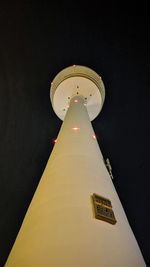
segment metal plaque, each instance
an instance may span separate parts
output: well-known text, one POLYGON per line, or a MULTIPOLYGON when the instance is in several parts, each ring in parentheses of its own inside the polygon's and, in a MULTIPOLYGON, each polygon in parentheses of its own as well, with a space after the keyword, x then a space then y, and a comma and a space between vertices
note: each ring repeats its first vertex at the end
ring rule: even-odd
POLYGON ((112 209, 111 201, 110 200, 98 195, 94 193, 92 196, 94 208, 95 214, 95 218, 101 220, 105 221, 112 224, 116 224, 117 221, 116 221, 113 210, 112 209))

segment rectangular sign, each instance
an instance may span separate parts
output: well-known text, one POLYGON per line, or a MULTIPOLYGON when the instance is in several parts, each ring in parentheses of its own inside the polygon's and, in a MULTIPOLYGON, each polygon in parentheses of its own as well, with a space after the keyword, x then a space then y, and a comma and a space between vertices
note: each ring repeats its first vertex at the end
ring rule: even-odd
POLYGON ((110 200, 98 195, 94 193, 92 196, 94 208, 95 214, 95 218, 101 220, 105 221, 112 224, 116 224, 117 221, 116 221, 114 213, 112 209, 111 201, 110 200))

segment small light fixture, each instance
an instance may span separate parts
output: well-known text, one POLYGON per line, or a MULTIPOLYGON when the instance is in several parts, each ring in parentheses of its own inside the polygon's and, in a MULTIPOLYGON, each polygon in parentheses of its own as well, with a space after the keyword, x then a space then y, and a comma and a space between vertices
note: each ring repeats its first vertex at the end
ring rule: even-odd
POLYGON ((78 131, 79 129, 79 127, 74 127, 72 128, 74 131, 78 131))
POLYGON ((56 144, 57 143, 57 139, 52 139, 51 143, 52 141, 52 144, 56 144))
POLYGON ((94 134, 92 135, 93 139, 96 139, 96 135, 94 134))
POLYGON ((76 103, 79 101, 76 99, 73 101, 76 103))

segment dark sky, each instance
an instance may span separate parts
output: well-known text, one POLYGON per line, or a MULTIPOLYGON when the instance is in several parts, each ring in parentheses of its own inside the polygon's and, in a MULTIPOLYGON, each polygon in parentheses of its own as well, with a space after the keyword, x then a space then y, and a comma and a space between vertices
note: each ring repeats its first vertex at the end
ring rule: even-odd
POLYGON ((52 140, 57 136, 61 123, 53 111, 49 99, 49 84, 57 73, 65 67, 75 64, 85 65, 93 69, 102 76, 106 90, 106 100, 101 113, 92 123, 97 136, 104 158, 109 158, 113 167, 114 183, 130 224, 140 247, 147 265, 150 266, 149 237, 150 218, 149 214, 150 196, 149 152, 150 144, 149 137, 150 133, 149 122, 150 76, 150 59, 149 18, 141 12, 141 15, 123 12, 107 2, 105 7, 100 3, 100 8, 93 2, 84 4, 70 1, 70 4, 63 2, 59 3, 45 2, 20 1, 16 2, 11 4, 6 3, 0 7, 0 266, 4 265, 15 239, 33 195, 35 191, 53 147, 52 140))

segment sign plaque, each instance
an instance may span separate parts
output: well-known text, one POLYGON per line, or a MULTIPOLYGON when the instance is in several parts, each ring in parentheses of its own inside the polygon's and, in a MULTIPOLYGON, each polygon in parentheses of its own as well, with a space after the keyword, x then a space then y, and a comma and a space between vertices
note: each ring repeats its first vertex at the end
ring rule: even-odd
POLYGON ((95 218, 101 220, 105 221, 112 224, 116 224, 117 221, 116 221, 114 213, 112 209, 111 201, 110 200, 98 195, 94 193, 92 196, 94 208, 95 214, 95 218))

